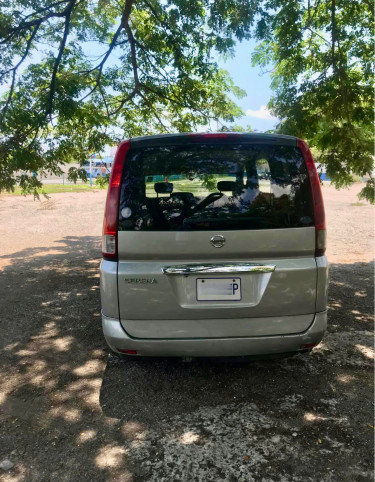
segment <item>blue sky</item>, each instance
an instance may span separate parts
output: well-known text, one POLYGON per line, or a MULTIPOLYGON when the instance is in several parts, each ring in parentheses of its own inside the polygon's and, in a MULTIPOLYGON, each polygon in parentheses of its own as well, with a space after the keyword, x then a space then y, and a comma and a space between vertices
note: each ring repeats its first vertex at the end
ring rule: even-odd
POLYGON ((247 96, 241 99, 234 99, 235 101, 247 115, 236 121, 235 123, 244 127, 249 124, 253 130, 263 131, 274 128, 278 120, 272 117, 265 107, 273 94, 270 88, 271 79, 269 72, 262 75, 260 67, 252 67, 251 62, 251 55, 257 43, 253 40, 241 42, 236 47, 234 57, 225 61, 221 58, 217 59, 220 67, 228 71, 235 84, 247 92, 247 96))

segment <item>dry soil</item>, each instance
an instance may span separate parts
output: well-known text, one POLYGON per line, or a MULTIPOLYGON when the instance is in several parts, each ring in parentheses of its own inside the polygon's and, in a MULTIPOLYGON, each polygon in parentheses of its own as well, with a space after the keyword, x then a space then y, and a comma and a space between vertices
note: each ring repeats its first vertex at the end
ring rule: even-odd
POLYGON ((101 333, 99 287, 100 236, 105 196, 103 191, 52 194, 48 200, 34 201, 32 197, 1 196, 0 204, 0 463, 8 459, 13 466, 0 472, 0 479, 5 482, 28 481, 187 481, 281 481, 373 481, 373 266, 374 210, 369 204, 357 200, 358 184, 349 190, 337 191, 326 184, 323 188, 328 226, 328 255, 331 265, 329 300, 329 328, 323 342, 310 353, 282 360, 260 361, 196 360, 190 363, 179 359, 120 359, 109 354, 101 333))

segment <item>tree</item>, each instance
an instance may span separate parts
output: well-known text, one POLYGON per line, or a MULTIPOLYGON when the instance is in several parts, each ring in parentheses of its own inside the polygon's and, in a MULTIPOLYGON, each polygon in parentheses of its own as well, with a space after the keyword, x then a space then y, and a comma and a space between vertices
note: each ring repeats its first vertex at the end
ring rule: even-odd
MULTIPOLYGON (((281 120, 278 131, 305 138, 319 154, 318 158, 337 187, 351 184, 354 174, 371 178, 361 195, 374 201, 373 160, 373 57, 374 9, 371 0, 38 0, 0 0, 0 83, 4 92, 0 104, 0 189, 11 189, 18 181, 26 192, 40 186, 40 181, 29 174, 36 171, 59 173, 61 164, 72 161, 83 162, 92 153, 125 137, 161 132, 187 131, 210 126, 211 120, 229 125, 243 113, 231 99, 245 94, 234 85, 227 73, 219 69, 212 56, 213 52, 230 55, 236 42, 254 36, 262 41, 253 55, 253 63, 272 70, 272 85, 276 93, 268 106, 281 120)), ((85 171, 72 169, 69 176, 75 179, 85 171)))
POLYGON ((239 125, 231 125, 227 126, 223 125, 219 130, 221 132, 238 132, 245 133, 245 132, 249 133, 254 132, 249 124, 245 126, 247 127, 243 127, 239 125))
POLYGON ((326 166, 326 173, 337 187, 348 186, 353 180, 353 175, 368 176, 369 180, 360 195, 374 202, 374 181, 372 174, 374 167, 373 147, 374 65, 374 6, 371 0, 293 0, 287 1, 273 0, 266 3, 267 10, 257 25, 256 36, 263 41, 253 54, 253 64, 272 69, 272 84, 275 94, 269 104, 270 110, 282 120, 278 127, 279 132, 303 137, 319 153, 317 161, 326 166))
MULTIPOLYGON (((0 82, 6 89, 0 102, 0 189, 12 189, 16 182, 26 191, 31 191, 40 186, 40 181, 29 174, 35 171, 61 173, 61 164, 73 161, 83 163, 90 153, 99 151, 107 144, 112 144, 125 137, 160 132, 193 130, 198 126, 208 126, 211 120, 233 121, 243 113, 230 98, 230 94, 239 97, 245 93, 235 86, 227 73, 219 68, 212 58, 212 52, 230 53, 237 39, 241 40, 249 37, 258 2, 239 0, 168 0, 0 0, 0 82)), ((84 171, 71 169, 70 176, 74 179, 84 175, 84 171)))

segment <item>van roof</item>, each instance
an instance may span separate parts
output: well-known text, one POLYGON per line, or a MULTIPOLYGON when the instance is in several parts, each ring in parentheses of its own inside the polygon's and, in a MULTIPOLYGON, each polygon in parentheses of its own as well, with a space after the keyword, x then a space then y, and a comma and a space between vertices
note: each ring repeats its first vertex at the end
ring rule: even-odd
POLYGON ((147 136, 135 137, 130 139, 131 145, 135 147, 148 146, 173 145, 186 144, 194 144, 197 142, 209 142, 213 140, 220 140, 227 142, 240 141, 241 143, 264 144, 284 145, 293 146, 297 146, 297 137, 278 134, 250 133, 228 132, 217 132, 213 133, 190 133, 168 134, 162 134, 147 136))

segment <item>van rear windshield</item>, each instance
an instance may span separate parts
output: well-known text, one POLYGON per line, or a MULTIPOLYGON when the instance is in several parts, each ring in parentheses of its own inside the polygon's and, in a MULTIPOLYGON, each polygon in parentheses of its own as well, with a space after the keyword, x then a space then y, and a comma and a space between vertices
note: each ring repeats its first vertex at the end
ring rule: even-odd
POLYGON ((214 144, 166 146, 133 148, 128 153, 123 172, 119 208, 119 231, 127 231, 230 230, 276 229, 314 226, 311 188, 307 171, 302 154, 297 147, 287 146, 220 144, 214 144))

